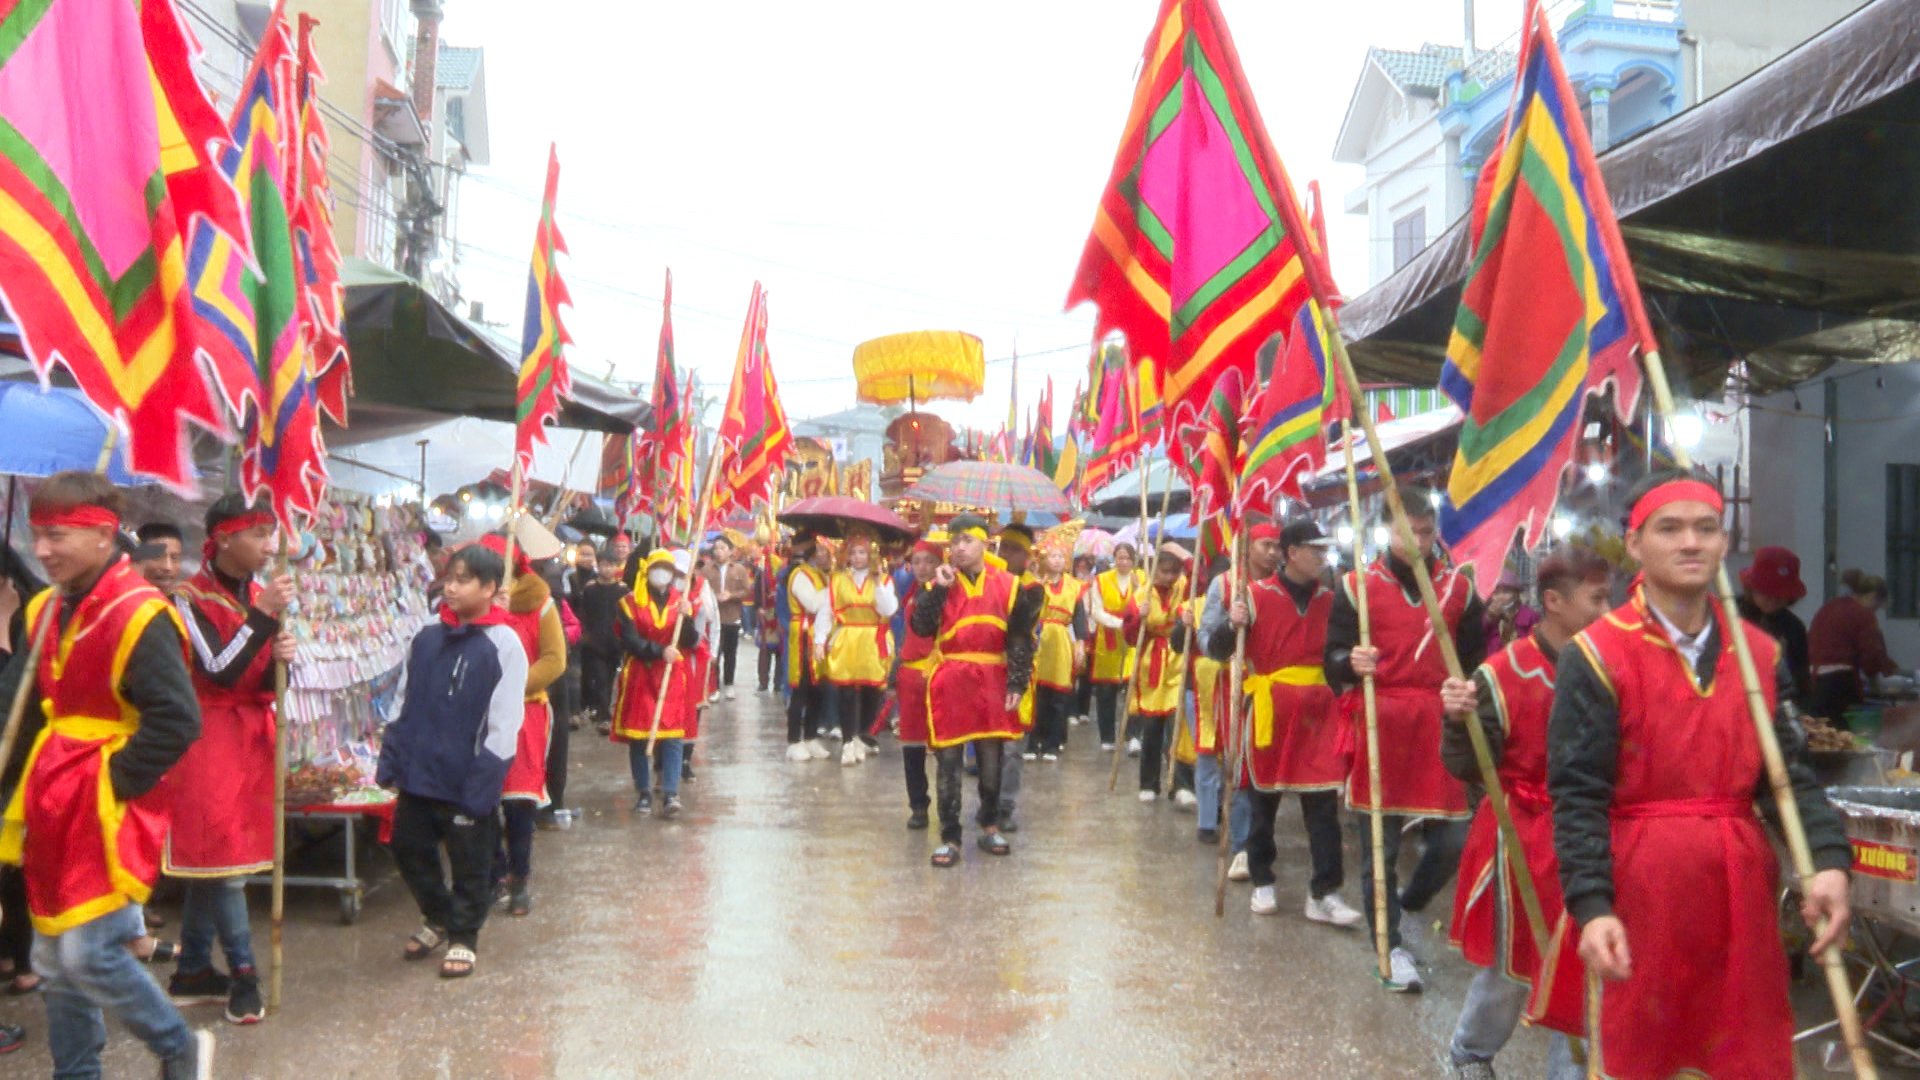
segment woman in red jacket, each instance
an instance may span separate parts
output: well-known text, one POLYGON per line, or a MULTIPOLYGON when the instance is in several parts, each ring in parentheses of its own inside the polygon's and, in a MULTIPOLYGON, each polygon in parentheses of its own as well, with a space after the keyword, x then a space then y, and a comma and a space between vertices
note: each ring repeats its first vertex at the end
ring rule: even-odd
POLYGON ((1828 602, 1815 615, 1809 629, 1809 660, 1813 683, 1809 706, 1811 714, 1828 718, 1835 726, 1845 727, 1845 712, 1863 700, 1865 678, 1899 673, 1900 667, 1890 658, 1876 614, 1890 596, 1885 579, 1852 568, 1841 575, 1851 594, 1828 602))

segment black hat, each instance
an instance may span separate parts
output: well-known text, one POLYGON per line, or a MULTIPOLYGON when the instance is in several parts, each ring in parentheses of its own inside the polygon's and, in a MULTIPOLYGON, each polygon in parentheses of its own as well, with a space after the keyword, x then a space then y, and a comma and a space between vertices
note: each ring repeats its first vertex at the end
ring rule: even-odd
POLYGON ((1286 524, 1281 532, 1279 544, 1283 550, 1302 545, 1333 547, 1334 541, 1326 536, 1317 523, 1310 519, 1297 519, 1286 524))

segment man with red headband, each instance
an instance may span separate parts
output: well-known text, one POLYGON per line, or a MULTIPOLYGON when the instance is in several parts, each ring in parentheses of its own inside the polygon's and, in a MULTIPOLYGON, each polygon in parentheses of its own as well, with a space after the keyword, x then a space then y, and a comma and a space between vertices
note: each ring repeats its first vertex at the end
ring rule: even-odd
POLYGON ((1651 475, 1632 492, 1626 544, 1643 573, 1626 603, 1583 630, 1560 656, 1548 736, 1548 793, 1552 801, 1553 839, 1566 910, 1557 935, 1568 947, 1545 968, 1538 994, 1551 1001, 1557 980, 1581 978, 1581 963, 1606 980, 1596 1051, 1606 1076, 1787 1077, 1795 1073, 1787 962, 1777 924, 1779 862, 1754 806, 1773 801, 1730 632, 1743 633, 1759 672, 1777 674, 1763 686, 1817 873, 1804 885, 1801 912, 1809 925, 1827 920, 1812 953, 1845 939, 1851 850, 1842 822, 1797 751, 1801 742, 1779 678, 1780 649, 1763 631, 1740 622, 1731 627, 1710 592, 1727 545, 1721 495, 1714 485, 1684 473, 1651 475))
MULTIPOLYGON (((921 831, 929 826, 928 812, 931 805, 926 764, 928 735, 928 674, 934 658, 934 636, 918 632, 909 618, 898 653, 894 682, 898 705, 898 738, 901 744, 910 814, 907 828, 921 831)), ((900 598, 900 603, 911 613, 922 594, 930 589, 944 553, 941 545, 930 538, 915 543, 908 560, 912 584, 900 598)))
POLYGON ((102 1010, 107 1007, 162 1063, 165 1078, 208 1076, 214 1047, 209 1032, 193 1032, 127 944, 143 934, 141 910, 160 871, 168 815, 159 783, 200 734, 200 714, 187 662, 187 632, 174 608, 119 553, 115 539, 123 506, 119 491, 97 474, 69 472, 47 478, 29 503, 35 553, 53 584, 28 605, 29 634, 52 631, 35 669, 27 671, 28 646, 19 649, 0 681, 0 701, 11 702, 22 679, 29 680, 31 748, 0 825, 0 861, 23 866, 34 930, 33 968, 43 979, 54 1075, 97 1076, 106 1039, 102 1010))
POLYGON ((202 715, 202 735, 174 769, 171 830, 166 848, 165 873, 185 880, 181 918, 181 953, 168 991, 178 1005, 225 1003, 229 1022, 251 1025, 266 1017, 254 961, 244 886, 246 876, 270 869, 273 861, 275 746, 274 662, 292 660, 295 642, 280 626, 294 593, 291 578, 283 573, 262 584, 255 580, 273 557, 276 524, 269 505, 232 492, 215 501, 205 513, 206 540, 199 571, 178 589, 174 599, 192 646, 194 684, 202 715), (216 936, 225 952, 229 975, 212 967, 212 949, 216 936))

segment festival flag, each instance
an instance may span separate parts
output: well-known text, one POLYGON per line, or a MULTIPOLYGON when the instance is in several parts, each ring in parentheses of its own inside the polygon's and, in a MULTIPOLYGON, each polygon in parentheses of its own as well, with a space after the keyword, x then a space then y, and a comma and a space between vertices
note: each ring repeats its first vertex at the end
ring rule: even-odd
MULTIPOLYGON (((693 537, 695 504, 698 498, 695 461, 698 424, 695 420, 694 405, 697 393, 697 377, 690 374, 676 411, 680 419, 671 433, 675 443, 656 459, 663 478, 662 488, 671 493, 671 502, 664 521, 671 524, 672 535, 684 538, 690 544, 698 538, 693 537)), ((670 339, 665 342, 667 354, 671 355, 670 339)))
POLYGON ((1337 374, 1332 370, 1329 320, 1317 301, 1311 300, 1297 308, 1294 324, 1281 349, 1272 349, 1280 358, 1271 371, 1259 373, 1263 384, 1254 397, 1249 417, 1248 449, 1241 470, 1237 511, 1273 516, 1276 497, 1304 501, 1300 481, 1325 465, 1327 453, 1326 426, 1349 415, 1348 398, 1337 374))
POLYGON ((556 147, 550 145, 550 158, 528 282, 522 353, 519 374, 515 456, 523 476, 532 469, 535 443, 546 444, 545 426, 559 418, 560 398, 571 395, 570 373, 563 352, 571 341, 561 321, 560 307, 572 303, 554 261, 567 248, 554 220, 559 170, 556 147))
POLYGON ((672 475, 678 458, 684 451, 683 427, 691 427, 694 422, 686 410, 676 371, 674 337, 671 320, 672 281, 670 268, 666 272, 662 304, 662 320, 657 350, 655 377, 651 391, 652 429, 640 438, 639 456, 657 462, 664 474, 672 475))
POLYGON ((1122 363, 1107 366, 1098 409, 1098 420, 1089 437, 1090 452, 1083 476, 1081 490, 1083 499, 1090 497, 1138 461, 1147 448, 1139 433, 1138 384, 1130 365, 1122 363))
MULTIPOLYGON (((1176 427, 1200 412, 1214 380, 1230 368, 1251 381, 1257 347, 1286 327, 1310 291, 1325 297, 1312 261, 1301 256, 1310 246, 1292 186, 1265 131, 1216 0, 1162 0, 1115 162, 1068 298, 1069 307, 1088 300, 1099 306, 1096 334, 1120 330, 1136 363, 1157 369, 1159 394, 1176 427)), ((1142 414, 1150 423, 1156 401, 1144 401, 1142 414)))
POLYGON ((711 452, 721 455, 723 469, 710 506, 720 515, 736 510, 752 513, 756 503, 769 502, 795 446, 779 396, 767 347, 767 305, 761 285, 755 281, 726 404, 711 452))
POLYGON ((43 382, 56 366, 66 369, 84 395, 125 433, 130 468, 185 492, 194 488, 187 424, 225 434, 218 402, 198 359, 210 334, 195 315, 185 269, 192 229, 217 228, 245 243, 246 225, 234 190, 213 159, 229 136, 192 72, 193 47, 173 5, 165 0, 41 0, 6 5, 0 17, 0 292, 20 327, 22 346, 43 382))
POLYGON ((1482 568, 1476 579, 1483 594, 1492 591, 1517 530, 1529 549, 1541 541, 1576 441, 1586 398, 1612 382, 1618 415, 1630 418, 1641 382, 1633 350, 1656 348, 1580 110, 1539 0, 1528 0, 1515 89, 1501 146, 1484 166, 1471 214, 1472 254, 1439 386, 1466 414, 1440 515, 1440 529, 1458 562, 1482 568))
POLYGON ((291 210, 295 249, 301 269, 301 317, 308 336, 311 368, 318 408, 337 425, 346 426, 352 388, 350 358, 344 330, 344 286, 341 281, 342 259, 334 233, 333 197, 327 164, 331 153, 331 139, 320 109, 318 86, 326 81, 311 40, 318 20, 304 13, 299 16, 299 49, 295 87, 298 143, 294 151, 299 181, 291 210))
POLYGON ((616 520, 624 521, 631 508, 630 504, 635 490, 634 477, 634 447, 636 440, 633 435, 608 435, 603 441, 595 488, 596 497, 609 500, 614 504, 616 520))
POLYGON ((1213 382, 1204 410, 1193 421, 1181 426, 1173 443, 1182 451, 1169 457, 1187 480, 1192 492, 1192 512, 1196 521, 1205 520, 1233 506, 1243 464, 1243 418, 1246 412, 1247 384, 1237 369, 1229 369, 1213 382))

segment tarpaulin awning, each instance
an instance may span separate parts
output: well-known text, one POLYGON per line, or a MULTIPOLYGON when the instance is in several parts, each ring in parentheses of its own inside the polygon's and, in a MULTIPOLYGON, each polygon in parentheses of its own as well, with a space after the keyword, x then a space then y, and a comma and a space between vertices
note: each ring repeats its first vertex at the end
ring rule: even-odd
MULTIPOLYGON (((1920 0, 1875 0, 1728 90, 1601 154, 1599 161, 1667 359, 1697 389, 1717 388, 1730 361, 1745 360, 1750 386, 1763 392, 1808 379, 1836 361, 1889 362, 1920 358, 1920 201, 1913 197, 1912 178, 1920 173, 1920 0)), ((1438 376, 1469 255, 1466 221, 1461 220, 1398 272, 1345 307, 1341 318, 1362 377, 1432 385, 1438 376)))

